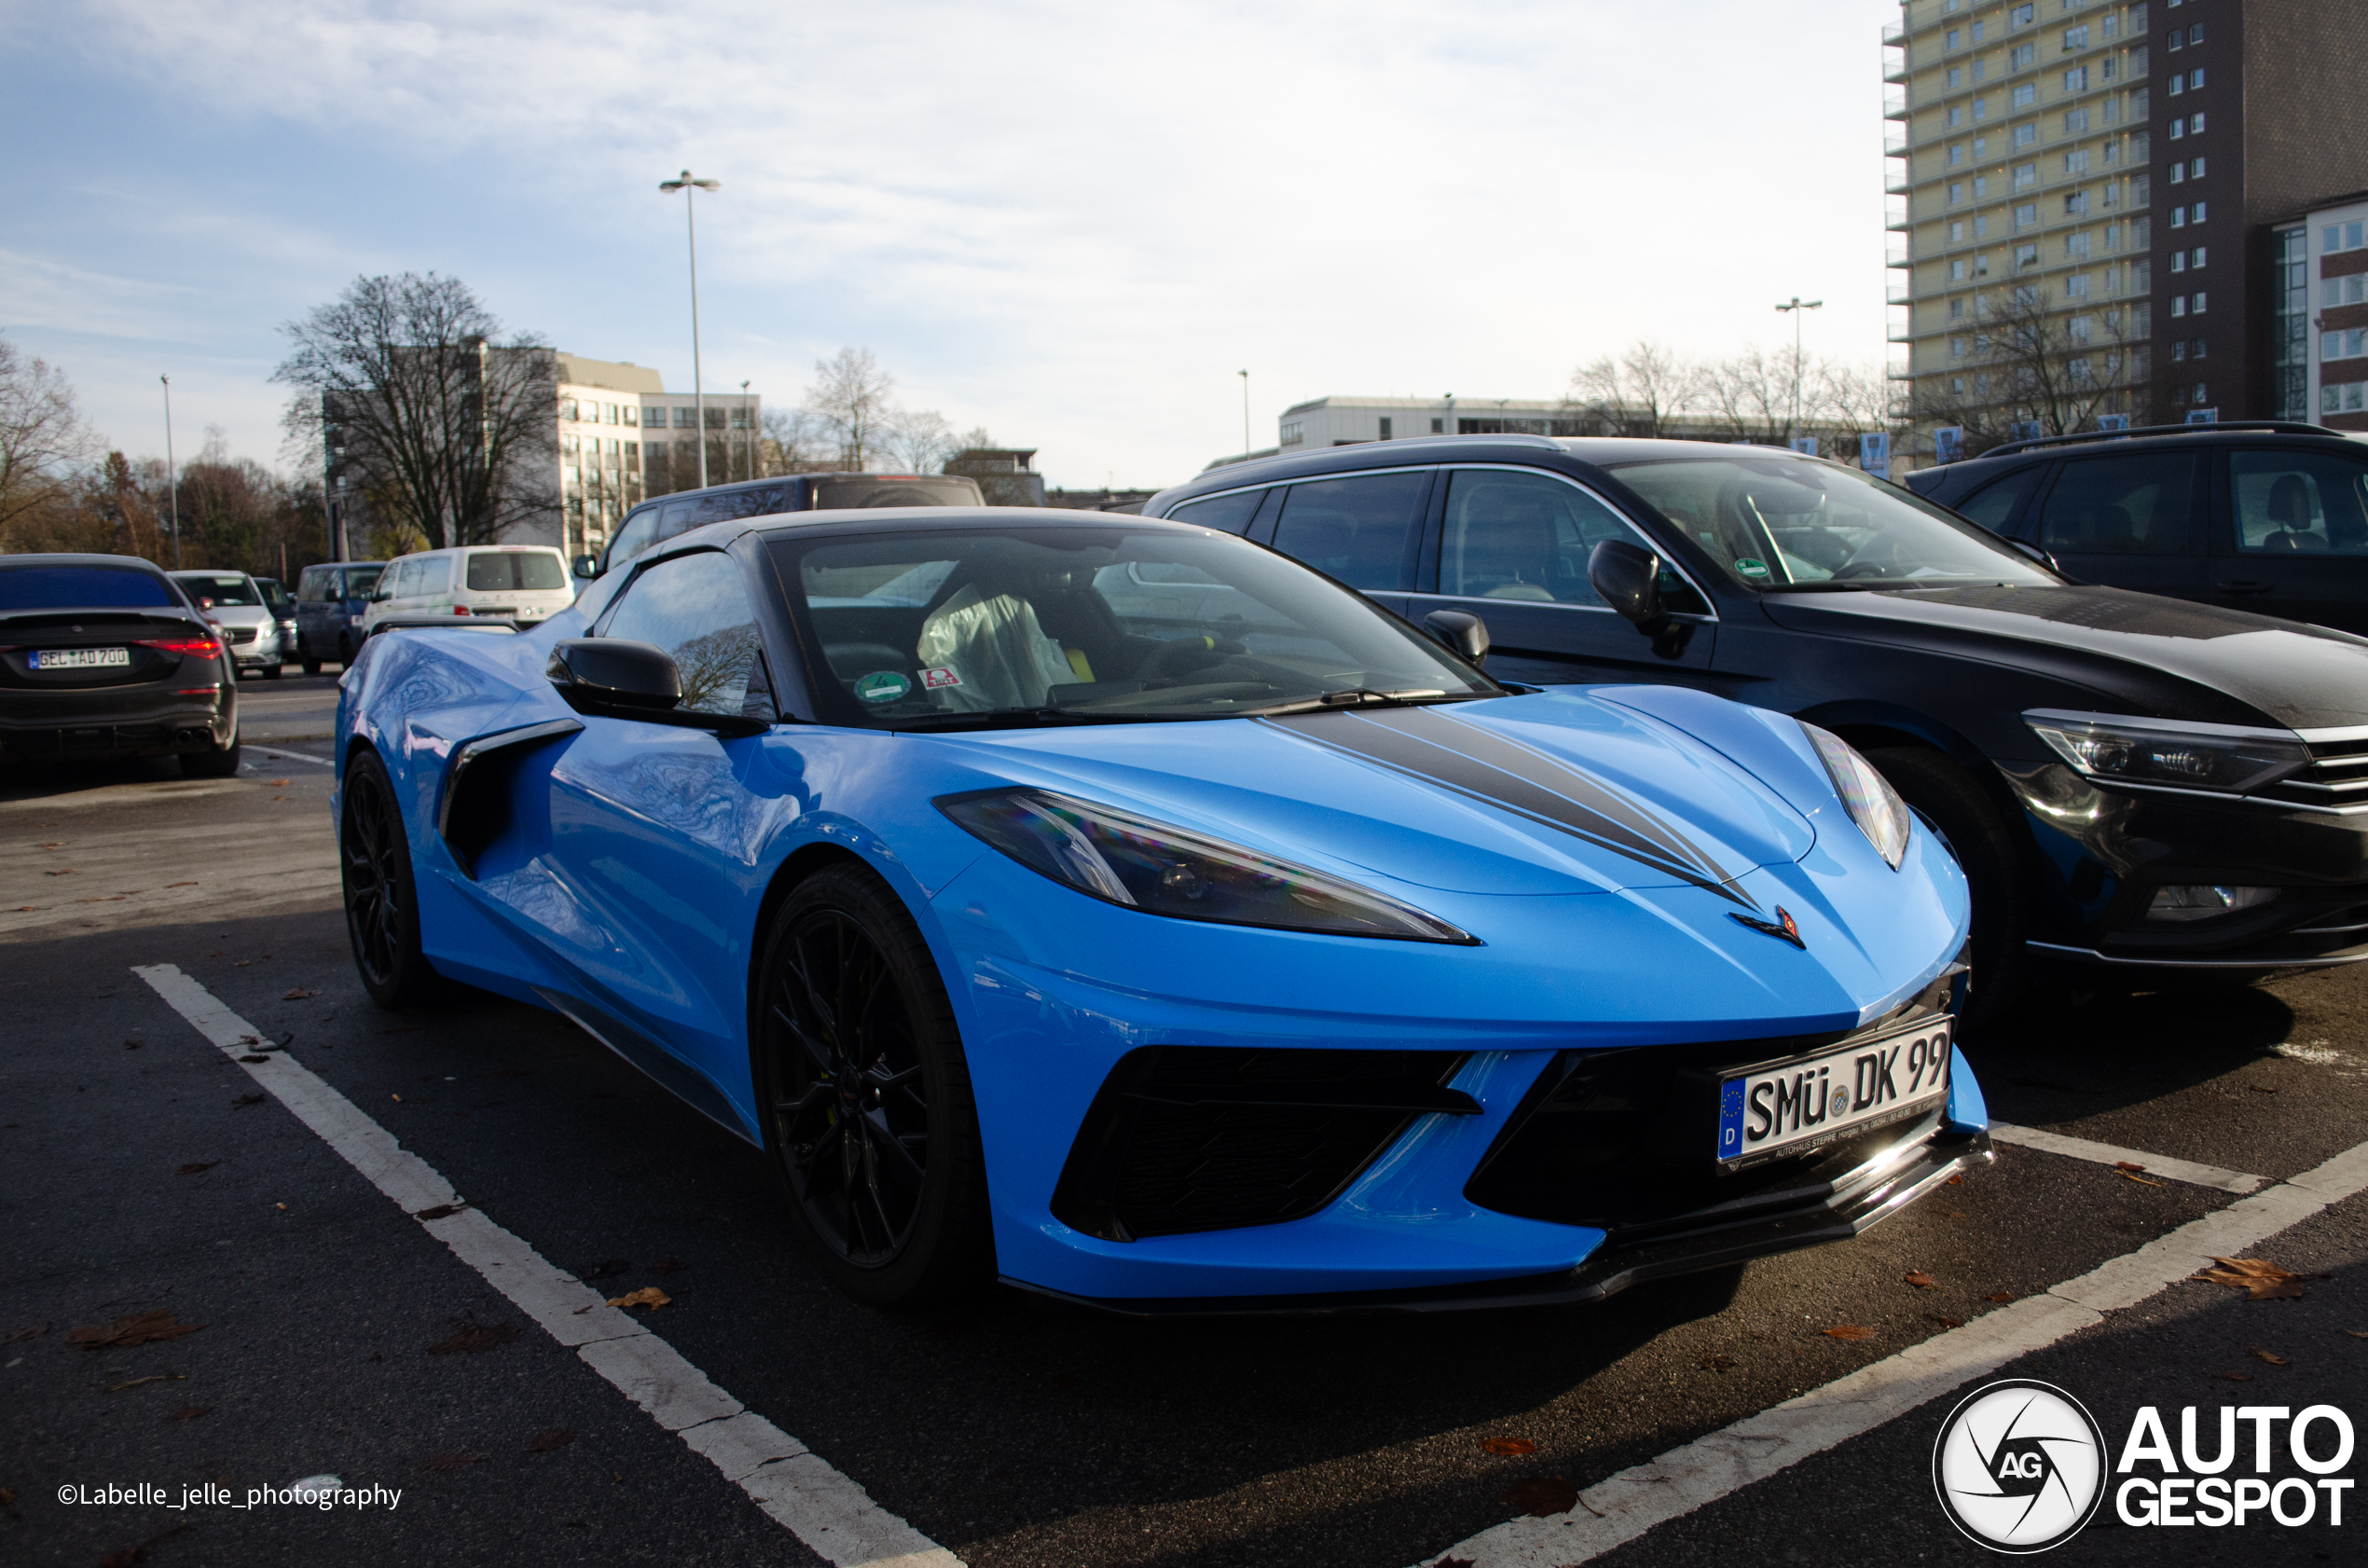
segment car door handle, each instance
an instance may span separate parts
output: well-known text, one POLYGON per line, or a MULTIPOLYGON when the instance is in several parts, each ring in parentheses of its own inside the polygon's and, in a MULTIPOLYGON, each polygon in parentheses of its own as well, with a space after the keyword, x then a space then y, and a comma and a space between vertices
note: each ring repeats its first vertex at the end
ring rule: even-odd
POLYGON ((2247 595, 2263 594, 2272 591, 2273 585, 2267 582, 2250 580, 2216 582, 2213 586, 2219 591, 2234 595, 2247 595))

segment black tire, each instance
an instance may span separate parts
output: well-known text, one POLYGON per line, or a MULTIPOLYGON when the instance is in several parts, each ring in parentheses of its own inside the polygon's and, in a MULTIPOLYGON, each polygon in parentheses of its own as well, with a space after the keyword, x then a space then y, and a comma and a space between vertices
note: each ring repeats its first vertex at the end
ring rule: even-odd
POLYGON ((2030 922, 2028 881, 2019 846, 1992 802, 1962 768, 1939 752, 1922 748, 1886 748, 1868 750, 1867 758, 1915 811, 1921 813, 1936 831, 1966 873, 1972 900, 1972 988, 1963 1010, 1963 1021, 1974 1026, 1996 1021, 2013 1007, 2030 983, 2031 968, 2024 943, 2030 922))
POLYGON ((240 764, 241 749, 239 732, 235 726, 227 747, 212 748, 202 752, 182 753, 179 757, 179 765, 184 777, 194 778, 220 778, 234 777, 240 764))
POLYGON ((416 882, 406 830, 390 775, 377 754, 365 750, 348 766, 339 832, 339 846, 346 922, 359 976, 372 1000, 389 1011, 442 999, 452 988, 426 958, 420 942, 416 882))
POLYGON ((321 673, 323 663, 319 658, 304 657, 300 662, 300 668, 305 676, 316 676, 321 673))
POLYGON ((352 646, 349 637, 346 633, 341 632, 338 639, 337 651, 337 661, 342 668, 350 668, 352 661, 352 646))
POLYGON ((812 1245, 826 1274, 848 1295, 871 1306, 905 1309, 982 1290, 996 1278, 984 1167, 967 1066, 950 1003, 924 940, 895 892, 865 868, 841 863, 799 883, 772 920, 759 970, 751 1033, 766 1148, 785 1182, 793 1226, 812 1245))
POLYGON ((278 681, 283 678, 283 664, 275 663, 267 667, 264 672, 267 680, 278 681))

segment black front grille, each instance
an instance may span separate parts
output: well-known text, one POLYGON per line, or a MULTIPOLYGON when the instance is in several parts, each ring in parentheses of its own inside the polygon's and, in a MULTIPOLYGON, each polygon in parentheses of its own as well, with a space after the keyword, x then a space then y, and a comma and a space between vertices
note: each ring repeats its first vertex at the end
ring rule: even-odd
POLYGON ((235 646, 241 646, 255 642, 258 633, 258 628, 252 626, 233 626, 222 628, 225 637, 228 643, 235 646))
POLYGON ((1123 1056, 1099 1091, 1076 1138, 1052 1202, 1053 1214, 1078 1231, 1116 1241, 1269 1224, 1304 1217, 1329 1204, 1422 1113, 1479 1114, 1471 1097, 1445 1087, 1468 1056, 1453 1051, 1277 1049, 1169 1045, 1139 1049, 1123 1056))
POLYGON ((1951 976, 1903 1009, 1863 1029, 1833 1034, 1561 1052, 1540 1076, 1466 1184, 1465 1196, 1481 1206, 1523 1217, 1604 1228, 1618 1244, 1822 1203, 1834 1192, 1834 1182, 1892 1145, 1933 1131, 1935 1116, 1885 1123, 1810 1151, 1729 1171, 1718 1165, 1714 1146, 1719 1082, 1737 1069, 1894 1032, 1950 1000, 1951 976))
POLYGON ((2321 809, 2368 805, 2368 743, 2326 743, 2312 748, 2313 761, 2297 775, 2255 791, 2258 797, 2321 809))

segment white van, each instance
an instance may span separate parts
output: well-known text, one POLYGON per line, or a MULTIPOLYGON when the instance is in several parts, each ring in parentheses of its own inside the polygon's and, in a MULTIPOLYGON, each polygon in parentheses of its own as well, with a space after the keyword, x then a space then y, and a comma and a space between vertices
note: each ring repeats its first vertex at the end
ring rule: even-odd
POLYGON ((576 594, 561 552, 549 546, 503 545, 451 548, 423 552, 396 558, 380 577, 364 618, 363 635, 366 638, 376 623, 391 615, 444 615, 508 618, 527 626, 571 606, 576 594))

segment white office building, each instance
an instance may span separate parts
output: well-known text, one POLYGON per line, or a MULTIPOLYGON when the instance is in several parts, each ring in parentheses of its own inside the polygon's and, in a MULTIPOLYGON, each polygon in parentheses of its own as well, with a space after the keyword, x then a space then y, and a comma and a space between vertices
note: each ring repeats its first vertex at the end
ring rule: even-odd
MULTIPOLYGON (((561 352, 557 355, 558 451, 564 537, 546 540, 571 556, 600 551, 626 509, 647 496, 699 487, 700 436, 693 393, 666 392, 655 369, 561 352)), ((761 395, 736 389, 725 392, 708 392, 703 398, 709 485, 758 476, 761 395)))

